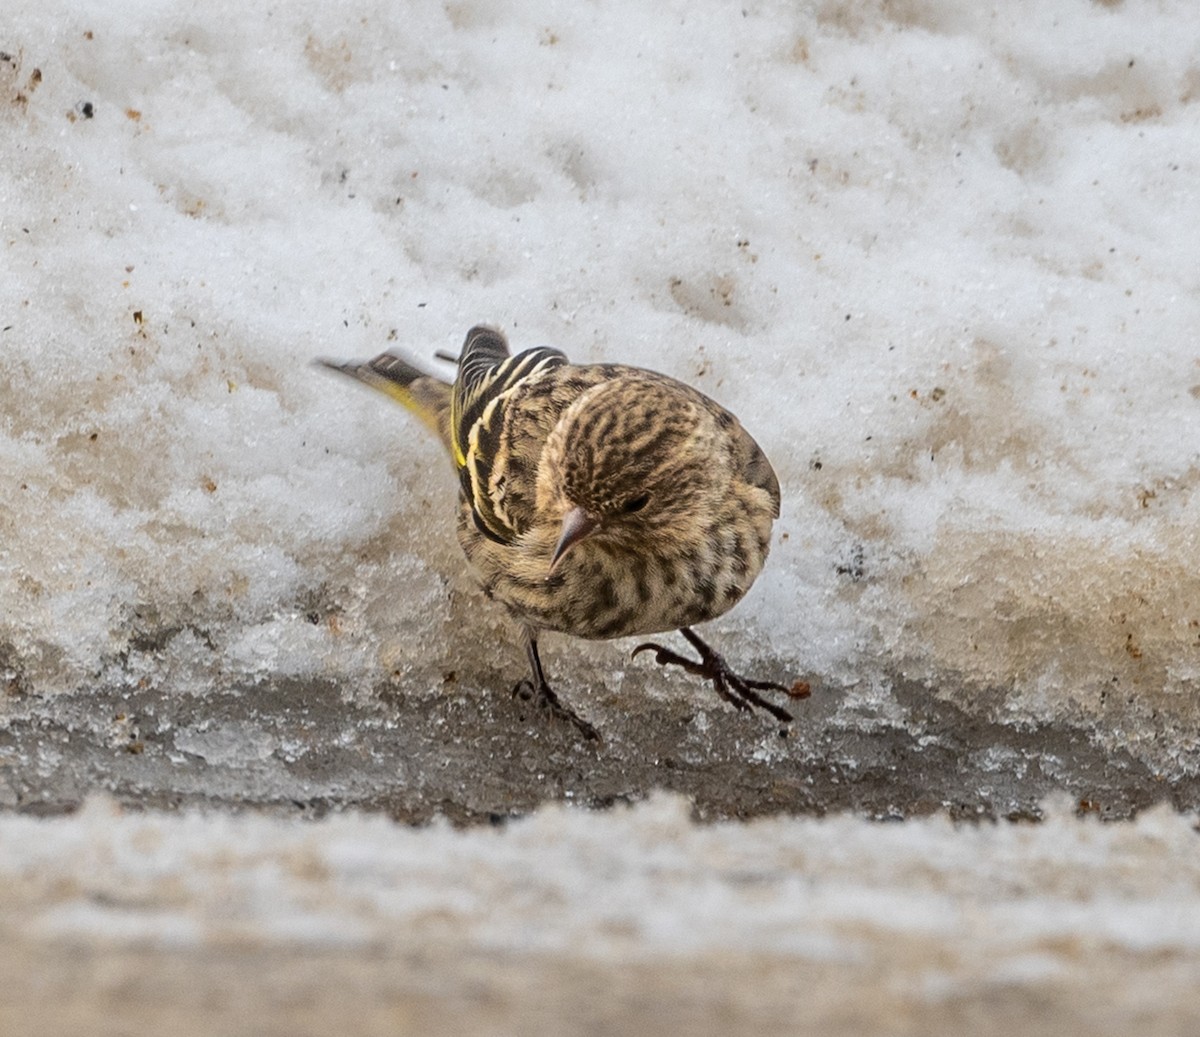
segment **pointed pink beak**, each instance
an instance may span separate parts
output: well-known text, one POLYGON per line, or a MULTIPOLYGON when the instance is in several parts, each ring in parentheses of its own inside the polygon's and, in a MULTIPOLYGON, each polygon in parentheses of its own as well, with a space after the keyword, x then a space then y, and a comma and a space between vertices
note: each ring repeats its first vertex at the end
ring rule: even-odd
POLYGON ((590 534, 598 524, 598 520, 580 507, 575 507, 564 516, 561 528, 560 536, 551 558, 549 574, 553 573, 561 560, 570 548, 590 534))

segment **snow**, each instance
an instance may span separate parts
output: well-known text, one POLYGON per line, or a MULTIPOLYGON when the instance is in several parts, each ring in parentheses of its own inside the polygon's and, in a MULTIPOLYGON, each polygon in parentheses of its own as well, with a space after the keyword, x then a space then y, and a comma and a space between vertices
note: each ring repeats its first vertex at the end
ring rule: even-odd
MULTIPOLYGON (((1195 1020, 1194 983, 1200 972, 1200 874, 1192 822, 1163 807, 1119 826, 1075 818, 1064 803, 1052 807, 1052 824, 957 826, 940 817, 880 826, 848 816, 695 826, 684 799, 660 795, 641 805, 600 814, 554 805, 503 829, 401 828, 376 816, 346 815, 301 826, 285 820, 198 814, 123 814, 107 799, 93 798, 75 817, 49 820, 6 817, 0 859, 0 926, 18 947, 98 945, 115 958, 142 948, 193 962, 193 986, 212 982, 204 948, 248 947, 265 962, 354 953, 411 974, 413 958, 472 958, 498 973, 513 959, 551 970, 632 965, 654 990, 654 968, 723 966, 751 954, 763 973, 746 993, 719 982, 730 1025, 779 993, 770 966, 800 974, 807 968, 838 984, 841 1017, 894 1033, 889 1012, 936 1013, 969 997, 1033 989, 1047 1002, 1079 993, 1113 1010, 1094 1032, 1125 1032, 1145 1001, 1136 984, 1103 987, 1096 978, 1144 956, 1160 966, 1154 1000, 1176 1020, 1195 1020)), ((494 1027, 512 1011, 510 990, 477 1006, 488 1032, 529 1032, 494 1027)), ((822 1018, 819 986, 791 1004, 795 1020, 822 1018)), ((564 991, 559 1017, 566 1033, 579 1018, 564 991)), ((436 1032, 456 1033, 453 1016, 442 1019, 436 1032)), ((1007 1032, 984 1021, 979 1032, 1007 1032)))
POLYGON ((309 368, 315 354, 363 356, 391 347, 427 364, 478 319, 506 326, 517 347, 550 341, 582 360, 617 359, 657 367, 693 381, 742 414, 777 465, 786 500, 771 568, 723 630, 760 639, 792 664, 846 686, 887 670, 1009 690, 1008 706, 1022 715, 1112 717, 1111 685, 1136 693, 1120 710, 1130 728, 1169 712, 1173 724, 1197 732, 1197 434, 1200 430, 1195 162, 1196 13, 1148 4, 957 5, 750 7, 362 4, 347 8, 80 4, 67 12, 21 4, 6 46, 3 294, 6 414, 0 447, 10 482, 1 600, 8 664, 45 691, 153 674, 175 688, 269 672, 357 675, 378 667, 409 622, 430 638, 455 636, 444 587, 458 564, 446 525, 451 482, 436 448, 408 417, 309 368), (164 652, 138 650, 138 633, 178 630, 164 652), (306 621, 304 602, 339 618, 337 632, 306 621))
MULTIPOLYGON (((1172 783, 1200 771, 1200 272, 1199 7, 1139 0, 1025 2, 609 3, 354 0, 338 3, 9 2, 0 21, 0 479, 0 690, 0 726, 18 702, 120 687, 199 697, 280 677, 343 682, 350 702, 387 680, 432 697, 449 668, 480 696, 522 672, 510 627, 473 592, 450 527, 454 481, 437 447, 407 414, 310 366, 314 356, 365 357, 390 348, 431 367, 479 320, 504 326, 516 348, 552 343, 581 361, 618 360, 656 368, 693 383, 737 412, 775 463, 785 499, 770 562, 747 600, 712 628, 724 650, 810 679, 864 728, 904 720, 893 691, 904 680, 990 724, 1071 726, 1172 783)), ((704 849, 694 871, 659 845, 654 812, 613 818, 553 811, 500 833, 399 832, 377 818, 333 818, 318 829, 210 815, 53 821, 0 817, 0 869, 81 868, 70 850, 150 832, 166 874, 183 875, 205 847, 259 845, 263 861, 311 843, 317 856, 387 853, 509 855, 519 872, 548 851, 589 862, 600 840, 638 836, 611 874, 640 876, 627 913, 605 911, 552 857, 553 895, 571 910, 548 928, 515 910, 468 932, 485 946, 575 947, 601 929, 623 953, 665 954, 678 939, 702 954, 728 936, 731 911, 755 946, 832 961, 867 953, 837 926, 883 926, 997 954, 1011 983, 1081 967, 1055 940, 1196 959, 1192 831, 1164 815, 1112 830, 1053 816, 1042 828, 955 828, 936 819, 882 827, 843 817, 696 829, 673 808, 662 839, 704 849), (742 841, 776 863, 765 882, 742 887, 705 855, 742 841), (1149 891, 1129 889, 1126 848, 1137 866, 1168 860, 1149 891), (899 854, 922 862, 874 885, 859 876, 899 854), (644 870, 660 850, 682 869, 678 888, 644 870), (844 889, 828 874, 839 846, 850 874, 844 889), (1018 891, 990 907, 987 892, 1012 880, 1018 891), (926 888, 925 867, 956 891, 926 888)), ((71 899, 25 917, 37 940, 75 931, 112 939, 209 940, 223 885, 205 864, 189 879, 182 907, 143 914, 71 899)), ((265 870, 238 895, 270 898, 256 940, 391 939, 415 908, 384 894, 408 872, 382 861, 354 925, 289 902, 265 870)), ((643 668, 618 646, 554 641, 549 648, 560 692, 582 705, 597 684, 638 692, 643 668)), ((272 764, 283 749, 273 733, 222 719, 176 736, 178 749, 209 761, 272 764)), ((358 879, 329 862, 320 897, 352 900, 358 879)), ((947 976, 921 971, 926 990, 958 989, 953 955, 947 976)), ((451 888, 427 879, 432 911, 452 911, 451 888)), ((44 746, 35 767, 52 768, 63 747, 44 746)))

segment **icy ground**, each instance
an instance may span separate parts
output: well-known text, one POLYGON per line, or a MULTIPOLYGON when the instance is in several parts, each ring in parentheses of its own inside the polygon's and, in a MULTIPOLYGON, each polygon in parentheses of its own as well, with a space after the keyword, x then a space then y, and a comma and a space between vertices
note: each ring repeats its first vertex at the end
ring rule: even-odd
POLYGON ((1102 827, 1161 800, 1185 812, 1200 808, 1200 46, 1200 5, 1142 0, 816 0, 812 3, 182 2, 7 2, 0 13, 0 710, 1 1031, 54 1008, 62 1032, 122 1032, 121 1007, 183 1034, 222 988, 250 1032, 284 1032, 299 1007, 431 1029, 438 1011, 506 1033, 641 1020, 724 1019, 723 1033, 808 1020, 828 1032, 989 1032, 1057 1022, 1056 1032, 1178 1032, 1194 1021, 1198 890, 1191 822, 1168 812, 1102 827), (450 531, 454 481, 436 447, 405 413, 311 368, 314 355, 365 357, 389 347, 428 364, 481 319, 504 326, 517 347, 553 343, 578 359, 639 362, 693 382, 739 414, 776 464, 785 498, 771 560, 749 598, 708 632, 727 655, 762 674, 815 687, 788 736, 615 644, 547 643, 557 688, 607 736, 591 751, 507 695, 524 664, 507 625, 475 592, 450 531), (660 788, 688 797, 697 826, 675 802, 615 813, 545 811, 494 831, 397 828, 395 821, 500 821, 561 799, 590 807, 642 800, 660 788), (946 817, 1035 818, 1056 791, 1089 818, 955 828, 946 817), (628 914, 600 916, 595 894, 629 878, 628 914), (275 982, 269 998, 240 981, 259 968, 275 982), (360 873, 337 864, 348 845, 362 845, 360 873), (312 920, 320 903, 347 927, 312 920))

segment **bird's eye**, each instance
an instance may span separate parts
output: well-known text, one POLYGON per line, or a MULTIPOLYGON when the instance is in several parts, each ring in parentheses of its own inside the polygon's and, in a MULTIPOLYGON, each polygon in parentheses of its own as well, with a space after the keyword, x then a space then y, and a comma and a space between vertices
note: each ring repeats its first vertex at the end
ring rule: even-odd
POLYGON ((626 502, 622 509, 625 514, 631 514, 642 510, 647 504, 650 498, 649 494, 643 494, 626 502))

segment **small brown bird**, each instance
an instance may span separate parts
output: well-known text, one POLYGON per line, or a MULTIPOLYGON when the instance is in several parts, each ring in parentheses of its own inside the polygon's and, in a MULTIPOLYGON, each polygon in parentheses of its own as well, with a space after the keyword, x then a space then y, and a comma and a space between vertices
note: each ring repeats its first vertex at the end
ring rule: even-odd
POLYGON ((366 363, 319 361, 396 398, 436 432, 451 455, 459 477, 458 538, 488 597, 501 603, 522 627, 532 677, 517 686, 593 739, 597 730, 562 703, 545 678, 536 643, 541 631, 556 631, 594 640, 679 630, 700 654, 697 662, 653 642, 640 645, 632 652, 653 651, 659 664, 674 664, 710 680, 721 697, 744 711, 758 707, 785 722, 792 714, 758 694, 769 689, 802 698, 806 689, 740 677, 690 627, 723 614, 744 596, 764 564, 780 502, 779 482, 765 455, 733 415, 702 394, 677 380, 648 370, 613 364, 572 365, 561 351, 542 347, 511 356, 504 335, 483 325, 470 330, 458 359, 458 376, 452 385, 387 352, 366 363))

